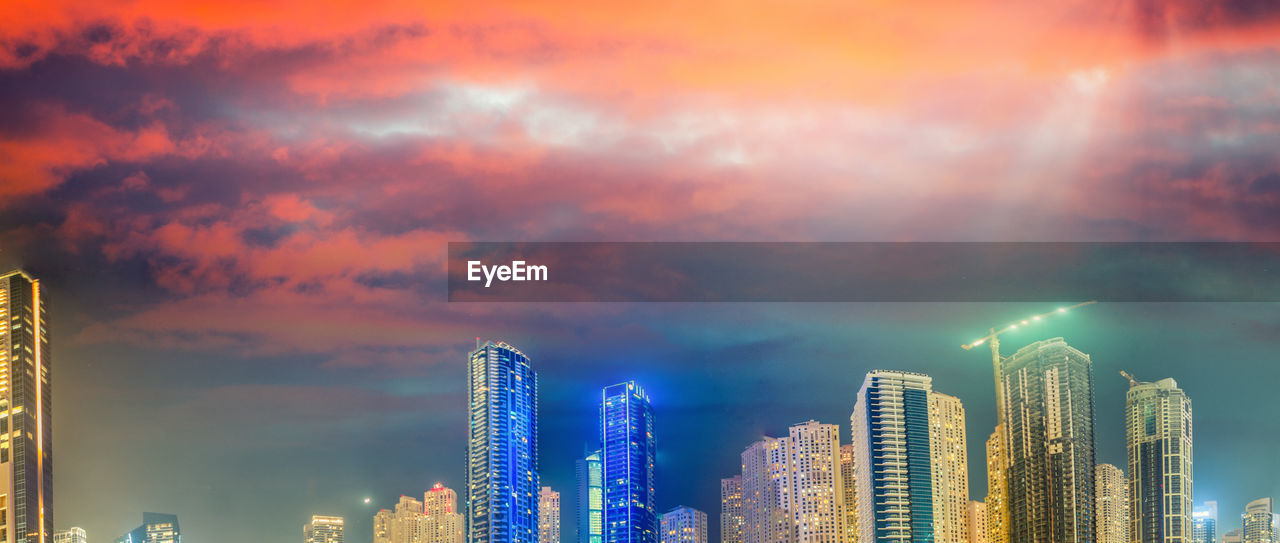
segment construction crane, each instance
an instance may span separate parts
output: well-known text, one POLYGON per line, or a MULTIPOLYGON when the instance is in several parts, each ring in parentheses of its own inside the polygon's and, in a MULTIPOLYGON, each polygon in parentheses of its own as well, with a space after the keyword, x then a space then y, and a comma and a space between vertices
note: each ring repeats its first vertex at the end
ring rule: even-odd
POLYGON ((985 343, 989 343, 991 349, 996 392, 998 421, 1003 421, 1003 404, 1004 400, 1000 383, 1000 364, 1002 359, 999 353, 999 336, 1016 329, 1020 326, 1026 326, 1041 321, 1050 316, 1065 313, 1075 309, 1097 303, 1096 299, 1082 303, 1058 308, 1053 311, 1032 316, 1022 320, 1009 324, 998 330, 992 327, 987 335, 972 342, 961 345, 963 350, 970 350, 985 343))
POLYGON ((1123 370, 1120 370, 1119 373, 1128 380, 1131 388, 1137 386, 1139 382, 1130 374, 1123 370))

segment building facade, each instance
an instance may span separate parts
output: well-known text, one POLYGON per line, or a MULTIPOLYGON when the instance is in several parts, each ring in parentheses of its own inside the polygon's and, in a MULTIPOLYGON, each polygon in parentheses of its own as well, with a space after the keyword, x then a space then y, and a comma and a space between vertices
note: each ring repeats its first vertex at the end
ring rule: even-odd
POLYGON ((1126 420, 1129 475, 1129 505, 1131 512, 1129 526, 1129 539, 1134 542, 1187 543, 1192 535, 1193 490, 1192 417, 1191 402, 1173 379, 1168 378, 1152 383, 1133 381, 1126 395, 1126 420))
POLYGON ((143 522, 140 526, 118 538, 115 543, 181 543, 180 526, 176 515, 147 512, 143 514, 143 522))
POLYGON ((720 519, 721 539, 722 543, 742 543, 744 523, 743 510, 743 498, 742 475, 737 475, 733 477, 721 479, 721 514, 720 519))
POLYGON ((968 543, 987 543, 988 533, 986 523, 987 512, 985 503, 978 501, 971 501, 969 504, 969 522, 968 543))
POLYGON ((987 472, 988 492, 984 503, 986 508, 986 529, 988 543, 1009 543, 1009 524, 1007 458, 1005 454, 1005 437, 1003 424, 997 424, 993 432, 989 437, 985 446, 987 472))
POLYGON ((560 520, 560 494, 549 487, 540 488, 539 499, 539 543, 560 543, 561 539, 560 520))
POLYGON ((1273 500, 1269 497, 1254 500, 1248 504, 1242 517, 1242 531, 1243 543, 1274 543, 1274 531, 1273 500))
POLYGON ((741 455, 741 467, 743 522, 743 543, 790 543, 794 541, 795 529, 786 505, 790 503, 791 483, 789 464, 789 439, 767 437, 747 447, 741 455))
POLYGON ((1192 515, 1192 535, 1191 539, 1192 543, 1217 543, 1218 507, 1217 501, 1208 501, 1199 506, 1194 508, 1192 515))
POLYGON ((684 506, 679 506, 661 515, 661 543, 708 543, 708 522, 706 513, 699 510, 684 506))
POLYGON ((603 543, 656 543, 659 537, 655 495, 655 476, 656 454, 653 414, 649 399, 642 388, 632 380, 603 388, 600 421, 602 452, 604 507, 603 543))
POLYGON ((1071 347, 1060 337, 1029 344, 1000 363, 1000 383, 1003 400, 1004 445, 1007 459, 1009 530, 1009 542, 1087 542, 1095 537, 1094 467, 1095 463, 1094 432, 1093 372, 1090 356, 1071 347))
POLYGON ((850 443, 841 446, 841 475, 844 493, 845 524, 844 528, 845 534, 845 542, 850 543, 858 542, 856 479, 854 456, 854 445, 850 443))
POLYGON ((425 543, 463 543, 465 539, 465 532, 463 515, 458 511, 456 492, 440 483, 436 483, 431 489, 424 493, 423 505, 424 509, 423 526, 422 532, 425 543))
POLYGON ((53 472, 51 357, 47 295, 39 281, 21 270, 0 274, 0 414, 0 495, 0 543, 46 543, 53 538, 53 472))
POLYGON ((303 535, 304 543, 344 543, 344 521, 342 517, 328 516, 313 516, 310 521, 303 526, 303 535))
POLYGON ((788 451, 789 476, 791 480, 790 503, 785 504, 795 528, 795 542, 800 543, 840 543, 844 541, 845 529, 844 488, 841 469, 839 426, 832 424, 821 424, 813 420, 790 426, 788 451))
POLYGON ((965 426, 965 411, 961 401, 956 397, 932 391, 928 397, 932 476, 934 532, 934 540, 939 543, 966 543, 969 538, 969 501, 967 444, 965 426))
POLYGON ((385 509, 381 509, 374 515, 373 522, 373 543, 391 543, 391 537, 392 527, 395 521, 395 516, 393 511, 385 509))
POLYGON ((1095 479, 1096 507, 1095 511, 1097 543, 1128 543, 1129 539, 1130 518, 1129 483, 1126 479, 1122 470, 1112 464, 1098 464, 1095 469, 1095 479))
POLYGON ((65 530, 60 530, 54 533, 53 539, 53 543, 87 543, 87 534, 84 529, 77 527, 72 527, 65 530))
POLYGON ((539 474, 538 465, 537 377, 527 356, 511 345, 500 342, 486 342, 468 355, 469 433, 466 515, 469 543, 537 543, 539 474))
POLYGON ((601 458, 601 453, 598 449, 576 462, 577 496, 576 518, 577 524, 577 535, 579 543, 603 543, 603 478, 601 458))
POLYGON ((932 543, 934 539, 933 498, 928 397, 933 385, 928 375, 897 371, 876 370, 867 374, 859 391, 851 420, 858 502, 858 540, 862 542, 897 542, 932 543))

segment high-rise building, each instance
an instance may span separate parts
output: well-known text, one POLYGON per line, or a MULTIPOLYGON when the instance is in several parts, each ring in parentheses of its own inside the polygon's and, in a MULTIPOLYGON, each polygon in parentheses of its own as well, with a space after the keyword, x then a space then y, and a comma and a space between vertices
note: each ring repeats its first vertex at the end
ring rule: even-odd
POLYGON ((145 512, 143 516, 143 524, 117 539, 115 543, 180 543, 181 539, 178 519, 176 515, 145 512))
POLYGON ((1268 497, 1255 500, 1247 504, 1245 511, 1242 516, 1243 528, 1243 543, 1274 543, 1273 512, 1273 499, 1268 497))
POLYGON ((931 378, 927 375, 898 371, 876 370, 867 374, 859 391, 851 420, 857 483, 859 542, 932 542, 934 538, 933 499, 928 396, 931 391, 931 378))
POLYGON ((77 527, 72 527, 65 530, 60 530, 54 533, 53 539, 53 543, 87 543, 87 535, 84 529, 77 527))
POLYGON ((1095 511, 1096 543, 1128 543, 1130 518, 1129 485, 1122 470, 1112 464, 1098 464, 1095 469, 1095 494, 1096 506, 1095 511))
POLYGON ((391 543, 391 535, 395 521, 395 516, 393 511, 385 509, 381 509, 374 515, 373 522, 373 543, 391 543))
POLYGON ((303 526, 304 543, 344 543, 344 521, 342 517, 328 516, 313 516, 310 521, 303 526))
POLYGON ((456 492, 438 482, 424 494, 423 506, 424 510, 424 519, 423 534, 425 543, 463 543, 465 539, 464 520, 462 514, 458 512, 456 492))
POLYGON ((1011 542, 1048 541, 1062 542, 1087 541, 1094 537, 1094 469, 1095 463, 1094 432, 1093 375, 1090 357, 1069 345, 1060 337, 1027 345, 1000 363, 1000 382, 1003 405, 1004 443, 1006 448, 1008 488, 1009 536, 1011 542))
POLYGON ((965 411, 961 401, 956 397, 932 391, 928 397, 932 476, 932 491, 934 527, 934 541, 938 543, 967 543, 969 536, 969 494, 967 468, 967 445, 965 427, 965 411))
POLYGON ((790 503, 786 505, 795 524, 796 543, 836 543, 844 541, 844 488, 840 466, 840 450, 839 425, 823 424, 811 420, 790 427, 788 452, 791 482, 790 503))
POLYGON ((536 543, 538 534, 538 511, 537 492, 540 487, 538 468, 537 379, 528 357, 513 346, 500 342, 486 342, 468 355, 469 415, 469 436, 466 509, 468 540, 472 543, 536 543))
POLYGON ((841 475, 844 493, 844 500, 845 522, 844 528, 845 534, 845 543, 857 543, 857 515, 856 478, 854 456, 854 445, 850 443, 841 446, 841 475))
POLYGON ((21 270, 0 274, 0 412, 6 415, 0 418, 0 542, 21 543, 46 543, 53 537, 52 419, 51 358, 47 294, 39 281, 21 270))
POLYGON ((1218 505, 1216 501, 1206 501, 1200 506, 1194 508, 1192 516, 1192 543, 1217 543, 1218 505))
POLYGON ((733 477, 721 479, 721 511, 720 522, 722 543, 742 543, 744 525, 742 475, 737 475, 733 477))
POLYGON ((987 543, 988 539, 988 532, 986 522, 987 514, 986 503, 978 501, 971 501, 968 508, 969 518, 968 543, 987 543))
POLYGON ((655 497, 655 473, 656 451, 652 408, 648 397, 640 386, 633 381, 629 381, 603 388, 600 415, 604 493, 604 543, 657 543, 659 530, 655 497))
POLYGON ((707 515, 702 511, 685 506, 679 506, 661 516, 661 543, 708 543, 708 534, 707 515))
POLYGON ((1243 543, 1244 541, 1243 529, 1236 528, 1223 534, 1221 541, 1221 543, 1243 543))
POLYGON ((1132 382, 1126 394, 1126 419, 1129 474, 1129 539, 1134 542, 1187 543, 1192 534, 1193 455, 1192 450, 1192 407, 1189 399, 1173 379, 1168 378, 1155 382, 1132 382))
POLYGON ((561 539, 560 514, 560 494, 545 486, 540 488, 539 499, 539 543, 560 543, 561 539))
POLYGON ((999 423, 986 442, 986 457, 988 492, 985 498, 987 538, 988 543, 1009 543, 1009 520, 1008 497, 1007 458, 1005 454, 1004 425, 999 423))
POLYGON ((390 527, 390 543, 425 543, 425 521, 424 506, 422 502, 413 497, 402 495, 395 506, 394 515, 390 527))
POLYGON ((766 437, 747 447, 741 455, 741 467, 743 523, 743 543, 793 543, 795 536, 795 527, 787 508, 790 503, 791 483, 789 464, 789 439, 766 437))
POLYGON ((601 458, 601 451, 597 450, 577 461, 576 469, 577 489, 577 509, 576 513, 578 530, 577 534, 579 543, 603 543, 603 478, 601 458))

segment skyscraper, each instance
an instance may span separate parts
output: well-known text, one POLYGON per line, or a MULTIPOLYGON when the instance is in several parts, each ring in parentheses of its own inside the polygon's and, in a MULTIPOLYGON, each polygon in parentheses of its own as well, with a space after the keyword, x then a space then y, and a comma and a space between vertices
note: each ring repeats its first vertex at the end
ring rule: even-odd
POLYGON ((65 530, 60 530, 54 533, 53 539, 53 543, 87 543, 87 535, 84 529, 77 527, 72 527, 65 530))
POLYGON ((1135 542, 1187 543, 1192 534, 1192 493, 1193 489, 1192 416, 1191 402, 1173 379, 1167 378, 1153 383, 1132 381, 1126 395, 1126 418, 1129 473, 1129 505, 1131 509, 1129 539, 1135 542))
POLYGON ((423 505, 424 509, 424 526, 422 531, 425 538, 425 543, 462 543, 465 539, 463 516, 457 510, 457 496, 455 491, 438 482, 431 489, 424 493, 423 505))
POLYGON ((0 421, 0 540, 16 543, 46 543, 53 536, 52 419, 51 357, 47 295, 39 281, 21 270, 0 274, 0 413, 6 414, 0 421))
POLYGON ((1095 462, 1092 364, 1089 356, 1071 347, 1060 337, 1029 344, 1001 362, 1000 383, 1003 400, 1008 485, 1009 535, 1011 542, 1040 541, 1072 542, 1091 540, 1095 535, 1094 518, 1094 470, 1095 462))
POLYGON ((1224 533, 1222 537, 1221 543, 1244 543, 1243 529, 1237 528, 1224 533))
POLYGON ((968 543, 987 543, 988 539, 988 532, 986 522, 987 514, 986 503, 978 501, 971 501, 969 504, 969 520, 968 543))
POLYGON ((721 509, 720 522, 722 543, 742 543, 744 526, 742 476, 738 475, 733 477, 721 479, 721 509))
POLYGON ((835 543, 844 541, 844 488, 841 469, 839 425, 823 424, 812 420, 789 427, 788 461, 791 481, 790 503, 786 504, 795 527, 795 542, 800 543, 835 543))
POLYGON ((536 543, 538 534, 538 511, 537 492, 540 486, 538 468, 537 380, 528 357, 513 346, 500 342, 486 342, 468 355, 469 411, 469 438, 466 510, 469 543, 536 543))
POLYGON ((577 461, 576 469, 577 489, 577 511, 578 543, 603 543, 603 479, 601 457, 601 451, 597 450, 589 454, 584 458, 577 461))
POLYGON ((1112 464, 1100 464, 1095 467, 1096 518, 1096 543, 1128 543, 1129 539, 1130 518, 1129 485, 1122 470, 1112 464))
POLYGON ((1254 500, 1248 504, 1242 517, 1243 527, 1243 543, 1274 543, 1273 518, 1273 500, 1269 497, 1254 500))
POLYGON ((795 528, 787 507, 790 502, 791 482, 789 466, 789 439, 766 437, 747 447, 741 455, 741 475, 743 494, 743 543, 793 543, 795 535, 795 528))
POLYGON ((117 539, 115 543, 180 543, 181 539, 177 515, 153 513, 143 513, 143 524, 117 539))
POLYGON ((344 543, 344 522, 342 517, 326 516, 312 516, 311 521, 303 525, 304 543, 344 543))
POLYGON ((393 519, 390 525, 390 543, 425 543, 425 521, 424 506, 422 502, 413 497, 402 495, 395 506, 393 519))
POLYGON ((931 378, 926 375, 898 371, 876 370, 867 374, 859 391, 851 420, 857 480, 859 542, 882 542, 903 541, 933 543, 933 499, 928 397, 931 390, 931 378))
POLYGON ((685 506, 679 506, 661 516, 661 543, 708 543, 708 534, 707 515, 702 511, 685 506))
POLYGON ((1218 505, 1216 501, 1206 501, 1200 506, 1193 508, 1192 535, 1192 543, 1217 543, 1218 505))
POLYGON ((395 516, 393 511, 385 509, 381 509, 374 515, 373 522, 373 543, 391 543, 391 533, 395 520, 395 516))
POLYGON ((998 423, 986 443, 986 457, 988 492, 985 498, 987 538, 988 543, 1009 543, 1009 525, 1007 459, 1005 454, 1004 425, 998 423))
POLYGON ((932 391, 928 397, 932 476, 934 532, 934 540, 938 543, 967 543, 969 536, 969 494, 967 468, 967 445, 965 427, 965 411, 959 398, 932 391))
POLYGON ((541 487, 539 495, 539 543, 560 543, 561 539, 560 514, 560 494, 549 487, 541 487))
POLYGON ((845 531, 845 543, 857 543, 857 515, 856 478, 854 456, 854 445, 850 444, 841 445, 841 476, 844 489, 845 531))
POLYGON ((604 493, 604 543, 657 543, 659 530, 655 499, 655 467, 656 451, 652 410, 649 399, 642 388, 633 381, 629 381, 603 388, 600 415, 604 493))

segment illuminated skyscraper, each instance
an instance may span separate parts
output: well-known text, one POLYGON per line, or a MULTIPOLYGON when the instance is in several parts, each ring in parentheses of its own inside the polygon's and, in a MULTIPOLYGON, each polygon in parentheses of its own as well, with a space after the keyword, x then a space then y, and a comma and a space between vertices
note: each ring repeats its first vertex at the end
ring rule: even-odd
POLYGON ((1248 504, 1242 517, 1243 527, 1243 543, 1274 543, 1273 514, 1273 501, 1271 497, 1254 500, 1248 504))
POLYGON ((856 480, 854 456, 854 444, 843 444, 841 448, 841 475, 844 493, 845 526, 845 543, 856 543, 858 534, 857 521, 857 514, 856 480))
POLYGON ((968 543, 987 543, 988 539, 988 532, 986 522, 987 514, 986 503, 978 501, 971 501, 969 504, 969 520, 968 543))
POLYGON ((589 454, 584 458, 577 461, 576 469, 577 487, 577 509, 576 513, 578 530, 578 543, 603 543, 603 479, 601 459, 601 452, 597 450, 589 454))
POLYGON ((425 543, 463 543, 465 536, 463 515, 458 512, 456 492, 440 483, 436 483, 431 489, 424 493, 423 505, 424 509, 424 519, 423 534, 425 543))
POLYGON ((832 424, 821 424, 813 420, 790 427, 788 452, 791 483, 790 503, 786 504, 795 527, 795 542, 800 543, 836 543, 844 541, 845 531, 844 488, 841 469, 839 426, 832 424))
POLYGON ((1152 383, 1132 383, 1126 395, 1126 418, 1129 473, 1129 540, 1136 542, 1186 543, 1192 535, 1193 454, 1192 449, 1192 407, 1189 399, 1173 379, 1168 378, 1152 383))
POLYGON ((73 527, 68 529, 55 532, 53 538, 53 543, 87 543, 87 535, 84 529, 77 527, 73 527))
POLYGON ((1029 344, 1001 362, 1000 383, 1003 400, 1008 485, 1009 533, 1010 542, 1086 542, 1095 537, 1094 514, 1094 477, 1095 455, 1094 443, 1093 374, 1089 356, 1071 347, 1061 337, 1029 344))
POLYGON ((742 543, 744 526, 742 476, 738 475, 733 477, 721 479, 721 509, 720 522, 722 543, 742 543))
POLYGON ((180 529, 177 516, 171 514, 143 513, 143 524, 117 539, 115 543, 181 543, 180 529))
POLYGON ((373 522, 373 543, 391 543, 391 534, 395 519, 394 512, 386 509, 381 509, 374 515, 373 522))
POLYGON ((931 391, 931 378, 926 375, 898 371, 876 370, 867 374, 859 391, 851 420, 857 483, 859 542, 903 542, 930 543, 934 541, 933 499, 928 395, 931 391))
POLYGON ((1123 471, 1111 464, 1098 464, 1095 469, 1095 480, 1096 506, 1095 511, 1096 543, 1128 543, 1130 519, 1129 484, 1126 480, 1123 471))
POLYGON ((310 522, 306 523, 303 527, 304 543, 344 543, 344 522, 342 517, 326 516, 313 516, 310 522))
POLYGON ((708 543, 708 533, 707 514, 699 510, 684 506, 679 506, 661 516, 661 543, 708 543))
POLYGON ((986 443, 986 457, 988 492, 985 500, 987 537, 988 543, 1008 543, 1009 512, 1008 505, 1008 485, 1004 438, 1004 424, 998 424, 986 443))
POLYGON ((402 495, 395 506, 394 517, 390 526, 390 543, 425 543, 425 518, 423 502, 409 496, 402 495))
POLYGON ((0 419, 0 543, 47 543, 53 536, 52 418, 51 359, 47 294, 38 280, 22 271, 13 271, 0 275, 0 411, 3 415, 0 419))
POLYGON ((539 495, 539 543, 560 543, 561 539, 560 516, 561 502, 559 493, 554 491, 549 487, 541 487, 539 495))
POLYGON ((655 499, 655 473, 656 451, 653 416, 649 399, 642 388, 633 381, 629 381, 603 388, 600 416, 604 494, 604 543, 657 543, 659 529, 655 499))
POLYGON ((486 342, 468 355, 469 409, 469 438, 466 510, 469 543, 536 543, 538 535, 538 501, 539 477, 538 468, 537 379, 529 360, 523 352, 505 343, 486 342))
POLYGON ((1192 543, 1217 543, 1218 505, 1216 501, 1206 501, 1200 506, 1193 508, 1192 533, 1192 543))
POLYGON ((932 391, 928 397, 932 477, 934 532, 934 540, 938 543, 967 543, 969 536, 969 494, 967 470, 967 445, 965 427, 965 412, 961 401, 956 397, 932 391))
POLYGON ((788 462, 788 438, 765 438, 747 447, 741 455, 743 500, 743 543, 790 543, 794 541, 795 528, 787 509, 791 490, 788 462))

